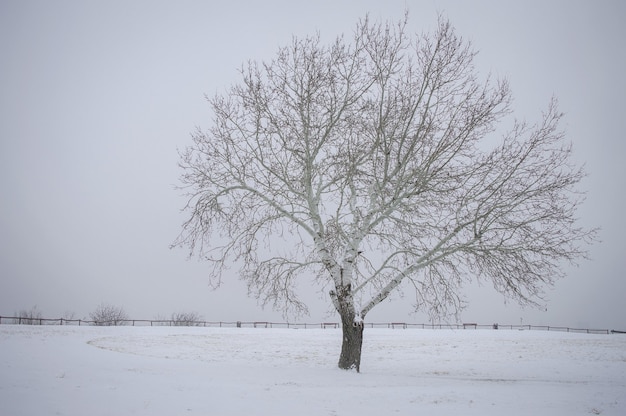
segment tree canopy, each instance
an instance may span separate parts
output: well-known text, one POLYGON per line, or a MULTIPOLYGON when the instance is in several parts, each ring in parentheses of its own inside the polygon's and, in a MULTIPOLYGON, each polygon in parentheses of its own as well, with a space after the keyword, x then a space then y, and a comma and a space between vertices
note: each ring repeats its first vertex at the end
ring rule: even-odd
POLYGON ((577 187, 585 172, 571 160, 571 148, 558 124, 562 117, 554 98, 535 124, 517 120, 512 116, 512 95, 506 80, 478 76, 473 64, 476 53, 471 44, 456 34, 450 23, 441 17, 435 32, 416 35, 407 34, 407 21, 379 23, 366 18, 358 23, 352 36, 342 36, 325 45, 319 35, 294 39, 269 62, 248 61, 241 69, 241 82, 209 99, 214 118, 210 128, 193 133, 193 144, 181 153, 182 183, 189 199, 186 208, 189 215, 175 244, 187 247, 211 263, 211 282, 219 285, 226 269, 234 265, 253 293, 280 310, 306 311, 298 296, 298 278, 312 279, 330 287, 330 298, 343 319, 358 321, 402 283, 414 286, 418 307, 437 315, 457 312, 462 306, 462 283, 476 279, 491 282, 496 290, 523 303, 535 302, 543 287, 562 275, 562 261, 575 262, 586 255, 585 245, 594 239, 594 230, 583 229, 576 223, 576 210, 585 196, 577 187))

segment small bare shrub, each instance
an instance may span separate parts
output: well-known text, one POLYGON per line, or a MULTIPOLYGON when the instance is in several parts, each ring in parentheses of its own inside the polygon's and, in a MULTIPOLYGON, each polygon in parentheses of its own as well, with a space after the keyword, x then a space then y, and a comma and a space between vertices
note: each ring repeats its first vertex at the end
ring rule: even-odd
POLYGON ((196 312, 181 312, 177 313, 173 313, 171 317, 172 325, 175 326, 200 326, 203 318, 196 312))
POLYGON ((22 310, 16 315, 17 319, 15 323, 27 325, 41 325, 42 321, 42 314, 40 310, 39 311, 36 305, 29 310, 22 310))
POLYGON ((124 325, 128 319, 127 315, 123 308, 103 303, 98 306, 94 311, 90 313, 90 318, 95 326, 117 326, 124 325))
POLYGON ((66 311, 65 311, 62 316, 62 319, 67 321, 76 320, 76 313, 73 311, 68 311, 70 310, 66 311))
POLYGON ((171 325, 171 323, 170 319, 163 315, 159 314, 154 317, 151 324, 153 326, 167 326, 171 325))

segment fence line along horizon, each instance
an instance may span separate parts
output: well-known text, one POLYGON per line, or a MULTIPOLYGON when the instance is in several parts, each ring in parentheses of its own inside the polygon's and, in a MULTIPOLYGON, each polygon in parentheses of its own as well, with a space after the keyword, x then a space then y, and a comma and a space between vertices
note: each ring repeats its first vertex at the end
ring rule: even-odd
MULTIPOLYGON (((293 322, 247 321, 178 321, 170 319, 127 319, 105 320, 100 321, 84 319, 46 318, 35 318, 15 316, 0 316, 0 325, 45 325, 110 326, 171 326, 237 328, 268 328, 311 329, 315 328, 322 329, 340 329, 340 322, 321 322, 315 323, 293 322)), ((448 324, 438 323, 434 324, 399 322, 378 323, 370 322, 364 324, 366 328, 411 329, 452 329, 535 330, 596 334, 626 334, 626 331, 611 329, 600 329, 574 328, 562 326, 532 325, 524 324, 513 325, 496 323, 490 324, 466 323, 448 324)))

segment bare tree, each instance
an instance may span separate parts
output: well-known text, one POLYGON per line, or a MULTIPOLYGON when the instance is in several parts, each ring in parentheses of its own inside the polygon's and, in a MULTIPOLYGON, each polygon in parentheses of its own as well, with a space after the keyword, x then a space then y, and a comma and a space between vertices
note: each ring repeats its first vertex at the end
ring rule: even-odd
POLYGON ((188 193, 187 211, 190 215, 174 245, 185 246, 211 263, 210 282, 219 287, 224 270, 234 264, 241 266, 241 277, 261 300, 287 312, 306 312, 306 307, 297 295, 297 277, 315 278, 322 285, 331 285, 330 298, 341 318, 344 337, 338 367, 359 371, 364 317, 402 283, 415 287, 417 307, 436 316, 456 313, 463 307, 461 284, 475 279, 491 281, 496 290, 523 303, 535 303, 543 288, 563 274, 559 267, 563 261, 575 262, 586 255, 585 246, 593 240, 594 231, 577 227, 574 214, 584 195, 575 188, 585 173, 570 160, 571 149, 558 125, 561 117, 554 99, 536 125, 513 120, 507 133, 496 132, 496 125, 511 118, 511 94, 506 80, 479 79, 472 64, 476 53, 443 18, 434 33, 412 36, 406 33, 406 20, 391 24, 375 23, 366 18, 358 23, 351 42, 341 37, 328 46, 321 43, 319 36, 295 39, 270 62, 250 62, 242 68, 242 82, 209 100, 215 117, 210 131, 196 131, 192 145, 181 153, 182 181, 188 193))
POLYGON ((171 320, 169 319, 164 315, 159 314, 154 317, 152 322, 151 325, 154 326, 171 326, 171 320))
POLYGON ((129 320, 124 308, 102 303, 92 312, 90 314, 90 318, 96 326, 118 326, 125 325, 126 321, 129 320))
POLYGON ((177 313, 172 313, 171 317, 171 321, 173 326, 200 326, 203 319, 201 315, 196 312, 175 312, 177 313))
POLYGON ((22 309, 17 316, 17 323, 25 325, 42 325, 42 312, 38 309, 36 305, 29 310, 22 309))
POLYGON ((75 312, 70 310, 66 310, 63 314, 61 320, 69 321, 73 321, 76 320, 76 314, 75 312))

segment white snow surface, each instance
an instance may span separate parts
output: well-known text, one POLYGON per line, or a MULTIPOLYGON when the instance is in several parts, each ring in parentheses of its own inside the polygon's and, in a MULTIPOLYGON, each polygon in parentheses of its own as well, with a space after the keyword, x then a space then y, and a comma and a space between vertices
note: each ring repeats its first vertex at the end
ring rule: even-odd
POLYGON ((341 339, 341 329, 285 329, 166 327, 101 327, 0 325, 0 415, 12 416, 29 415, 300 415, 377 415, 626 415, 626 335, 595 335, 540 331, 496 330, 366 329, 360 374, 336 368, 341 339))

